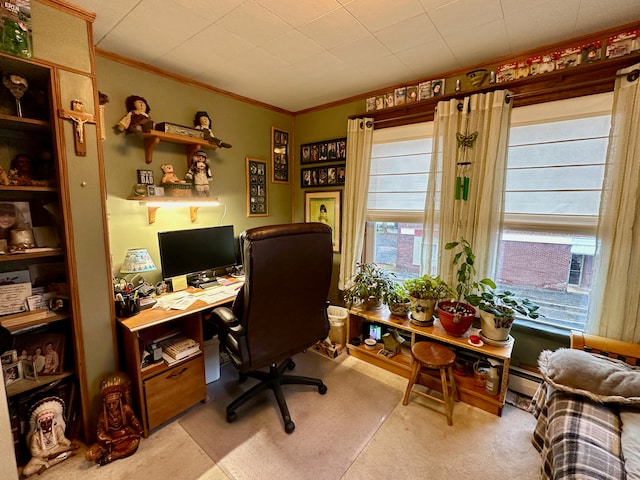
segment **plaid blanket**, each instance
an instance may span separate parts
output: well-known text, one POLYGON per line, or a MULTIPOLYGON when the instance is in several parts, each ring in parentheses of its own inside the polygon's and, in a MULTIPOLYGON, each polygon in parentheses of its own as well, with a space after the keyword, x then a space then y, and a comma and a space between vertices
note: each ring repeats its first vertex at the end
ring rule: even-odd
POLYGON ((538 389, 532 401, 531 410, 538 421, 533 435, 532 443, 542 456, 541 478, 547 480, 571 479, 624 480, 626 476, 621 451, 621 423, 616 406, 598 403, 579 395, 557 391, 543 382, 538 389))

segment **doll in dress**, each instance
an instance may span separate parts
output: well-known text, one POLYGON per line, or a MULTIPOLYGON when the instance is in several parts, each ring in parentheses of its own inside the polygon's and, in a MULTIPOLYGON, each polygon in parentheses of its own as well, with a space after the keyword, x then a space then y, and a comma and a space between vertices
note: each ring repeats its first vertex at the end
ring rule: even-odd
POLYGON ((195 196, 204 197, 209 197, 209 183, 212 178, 212 173, 208 163, 206 152, 199 150, 193 155, 191 167, 185 176, 186 181, 193 184, 195 196))

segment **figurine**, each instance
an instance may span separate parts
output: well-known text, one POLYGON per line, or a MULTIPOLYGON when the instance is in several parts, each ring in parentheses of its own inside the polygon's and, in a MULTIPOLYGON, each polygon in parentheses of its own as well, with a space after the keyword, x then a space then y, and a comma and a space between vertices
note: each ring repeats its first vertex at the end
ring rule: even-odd
POLYGON ((206 111, 199 111, 195 113, 194 121, 194 125, 195 129, 199 130, 203 130, 209 134, 207 139, 210 143, 215 145, 221 148, 231 148, 232 145, 221 141, 220 139, 215 137, 211 129, 212 121, 210 117, 206 111))
POLYGON ((191 166, 185 177, 186 181, 193 184, 195 192, 195 196, 204 197, 209 197, 209 183, 212 178, 212 173, 207 158, 207 153, 199 149, 193 156, 191 166))
POLYGON ((32 170, 32 162, 31 157, 26 154, 17 154, 12 160, 10 164, 10 169, 9 173, 10 183, 14 185, 30 185, 33 179, 32 170))
POLYGON ((145 98, 137 95, 130 95, 125 101, 125 105, 128 112, 118 123, 115 127, 121 132, 126 130, 128 134, 139 132, 150 132, 154 125, 149 114, 150 108, 145 98))
POLYGON ((64 407, 64 401, 57 397, 47 397, 37 402, 32 406, 30 416, 30 429, 27 437, 27 441, 32 457, 22 471, 22 476, 27 477, 34 474, 40 474, 50 467, 59 463, 73 455, 72 451, 79 447, 64 436, 66 425, 63 417, 64 407))
POLYGON ((187 183, 183 180, 180 180, 178 176, 174 172, 173 166, 170 164, 162 164, 161 168, 163 172, 163 176, 160 183, 187 183))
POLYGON ((10 181, 8 173, 0 166, 0 185, 5 186, 6 186, 10 185, 10 181))
POLYGON ((97 427, 97 442, 87 449, 85 456, 86 460, 95 462, 102 466, 115 460, 133 455, 137 451, 143 430, 142 425, 135 415, 127 397, 127 390, 130 386, 130 380, 123 373, 116 373, 101 381, 101 392, 103 403, 103 408, 99 415, 97 427))

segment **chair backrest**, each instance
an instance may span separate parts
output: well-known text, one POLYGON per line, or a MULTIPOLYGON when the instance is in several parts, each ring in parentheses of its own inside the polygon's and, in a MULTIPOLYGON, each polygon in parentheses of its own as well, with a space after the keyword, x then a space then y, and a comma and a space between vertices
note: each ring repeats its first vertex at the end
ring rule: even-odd
POLYGON ((329 329, 327 302, 333 266, 333 253, 331 227, 321 223, 298 223, 292 224, 267 226, 250 229, 240 235, 240 246, 243 250, 245 282, 241 297, 234 307, 234 311, 245 329, 250 368, 255 369, 277 362, 302 351, 327 336, 329 329))

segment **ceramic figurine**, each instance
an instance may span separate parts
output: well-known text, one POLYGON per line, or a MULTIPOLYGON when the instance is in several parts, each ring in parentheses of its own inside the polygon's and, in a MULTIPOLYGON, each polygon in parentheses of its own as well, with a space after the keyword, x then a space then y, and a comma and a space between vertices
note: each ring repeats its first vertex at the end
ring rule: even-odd
POLYGON ((98 418, 96 443, 87 449, 85 456, 86 460, 95 462, 102 466, 115 460, 133 455, 137 451, 143 430, 141 423, 136 417, 129 403, 127 391, 130 386, 130 380, 123 373, 115 373, 101 382, 101 391, 103 406, 98 418))
POLYGON ((153 128, 154 124, 149 114, 150 108, 145 98, 137 95, 130 95, 125 101, 125 105, 128 112, 116 125, 116 128, 121 132, 126 130, 128 134, 133 133, 148 132, 153 128))
POLYGON ((186 181, 193 184, 195 196, 205 197, 209 196, 209 183, 212 178, 212 173, 207 158, 207 153, 199 149, 193 156, 191 166, 185 177, 186 181))
POLYGON ((222 141, 214 135, 211 128, 212 126, 212 122, 211 118, 206 111, 199 111, 195 113, 194 121, 194 125, 195 129, 199 130, 203 130, 209 134, 207 139, 210 143, 215 145, 221 148, 230 148, 233 146, 222 141))
POLYGON ((65 437, 66 424, 63 417, 64 409, 64 401, 57 397, 47 397, 37 402, 32 406, 29 421, 30 429, 27 437, 27 441, 32 457, 22 471, 22 476, 26 477, 36 474, 40 474, 48 468, 61 462, 70 457, 78 446, 65 437))

